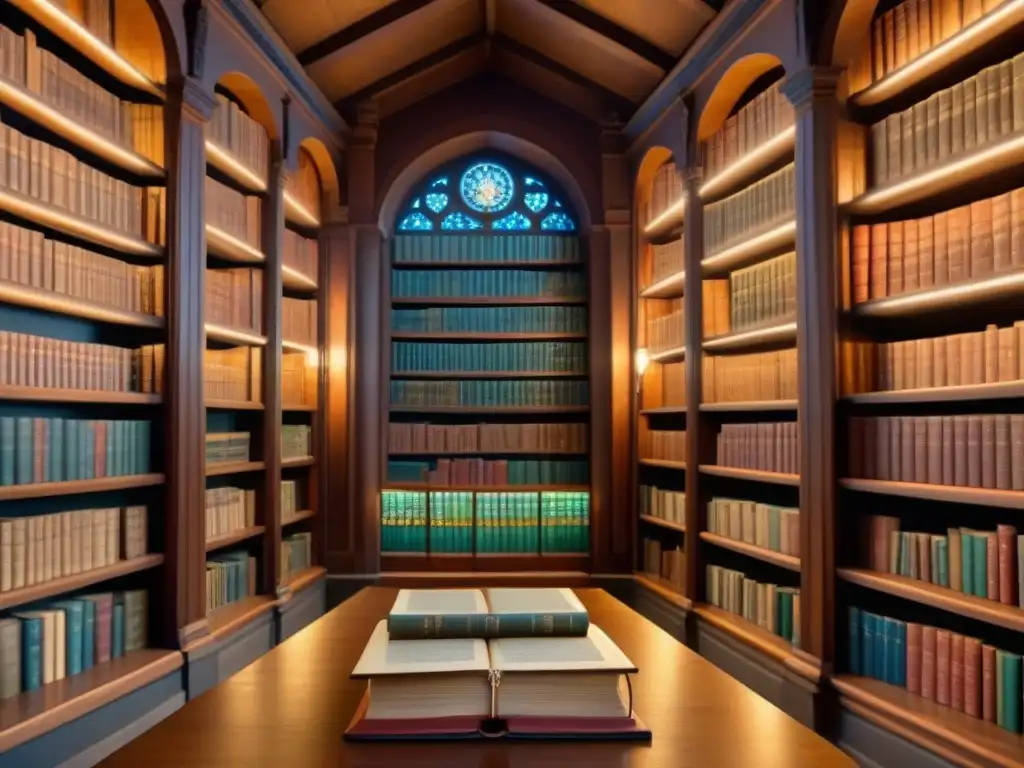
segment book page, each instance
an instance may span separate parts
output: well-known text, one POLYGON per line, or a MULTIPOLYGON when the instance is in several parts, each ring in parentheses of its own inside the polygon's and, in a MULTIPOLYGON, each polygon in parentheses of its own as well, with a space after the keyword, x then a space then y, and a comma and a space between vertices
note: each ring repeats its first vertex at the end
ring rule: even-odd
POLYGON ((492 614, 534 614, 587 613, 586 609, 571 589, 563 588, 494 588, 486 590, 486 597, 492 614))
POLYGON ((591 624, 586 637, 504 638, 489 640, 490 659, 492 668, 509 672, 551 672, 582 671, 633 672, 637 671, 635 666, 601 629, 591 624))
POLYGON ((401 589, 390 612, 391 615, 446 615, 485 614, 489 612, 482 591, 474 589, 421 590, 401 589))
POLYGON ((387 621, 382 620, 377 625, 351 675, 353 678, 394 675, 479 671, 486 672, 489 668, 489 656, 486 641, 476 639, 388 640, 387 621))

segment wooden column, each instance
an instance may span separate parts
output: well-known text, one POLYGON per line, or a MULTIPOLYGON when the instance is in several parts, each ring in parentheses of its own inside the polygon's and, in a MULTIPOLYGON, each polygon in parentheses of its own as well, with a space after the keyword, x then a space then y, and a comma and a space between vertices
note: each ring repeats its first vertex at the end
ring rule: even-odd
POLYGON ((837 70, 811 67, 788 76, 782 90, 796 109, 796 139, 795 160, 797 227, 797 336, 799 389, 798 432, 800 441, 801 581, 801 651, 798 655, 827 674, 835 656, 835 518, 837 507, 835 417, 838 392, 838 351, 837 314, 839 306, 836 154, 839 106, 836 97, 837 70))
POLYGON ((184 646, 208 633, 205 612, 205 414, 203 374, 205 344, 204 317, 204 296, 206 257, 204 196, 206 169, 204 125, 210 118, 216 101, 194 78, 185 78, 170 85, 165 112, 168 179, 167 184, 166 348, 165 353, 165 461, 167 480, 165 519, 165 574, 167 589, 167 609, 158 613, 165 618, 164 641, 184 646))
POLYGON ((263 280, 263 332, 267 339, 263 357, 262 383, 263 403, 263 459, 265 463, 263 490, 263 519, 266 529, 264 537, 264 592, 284 598, 287 591, 281 588, 280 542, 282 537, 280 500, 282 423, 281 382, 282 354, 282 261, 284 218, 284 191, 287 179, 281 141, 273 139, 270 143, 270 156, 268 166, 267 191, 262 204, 261 246, 265 256, 263 280))

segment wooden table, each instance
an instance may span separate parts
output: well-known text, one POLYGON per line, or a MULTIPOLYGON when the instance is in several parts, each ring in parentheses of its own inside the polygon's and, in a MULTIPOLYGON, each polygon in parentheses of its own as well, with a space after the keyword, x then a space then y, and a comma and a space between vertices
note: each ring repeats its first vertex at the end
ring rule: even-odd
POLYGON ((597 768, 651 767, 754 768, 773 766, 854 766, 852 759, 600 589, 576 589, 592 617, 641 670, 633 682, 636 712, 654 733, 651 745, 619 743, 540 743, 479 742, 351 744, 341 738, 365 689, 366 683, 348 678, 375 624, 387 615, 397 590, 373 586, 365 589, 250 666, 193 701, 101 764, 128 768, 262 766, 286 768, 325 766, 352 768, 460 768, 467 765, 482 768, 568 768, 575 765, 597 768))

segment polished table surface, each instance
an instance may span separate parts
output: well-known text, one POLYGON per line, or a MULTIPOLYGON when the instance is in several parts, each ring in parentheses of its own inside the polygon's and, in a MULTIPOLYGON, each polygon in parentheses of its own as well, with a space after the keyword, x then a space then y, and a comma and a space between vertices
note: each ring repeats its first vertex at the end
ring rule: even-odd
POLYGON ((375 624, 387 615, 398 590, 370 586, 251 665, 192 702, 100 764, 133 768, 196 766, 351 766, 371 768, 442 768, 473 767, 569 768, 572 764, 592 768, 661 767, 744 768, 782 766, 825 768, 855 765, 848 756, 600 589, 576 589, 592 620, 611 637, 640 669, 633 681, 635 712, 654 733, 651 744, 534 742, 348 743, 341 738, 364 692, 367 682, 348 679, 375 624))

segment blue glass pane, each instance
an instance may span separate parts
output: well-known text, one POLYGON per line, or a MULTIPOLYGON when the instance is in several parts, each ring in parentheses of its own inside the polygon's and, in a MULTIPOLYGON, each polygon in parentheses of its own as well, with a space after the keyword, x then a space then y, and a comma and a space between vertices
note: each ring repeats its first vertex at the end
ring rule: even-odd
POLYGON ((448 195, 442 192, 432 192, 425 195, 425 202, 428 208, 435 213, 441 212, 447 205, 449 200, 448 195))
POLYGON ((406 216, 399 225, 398 229, 402 231, 428 231, 433 229, 433 222, 423 214, 419 212, 413 212, 406 216))
POLYGON ((481 222, 471 217, 460 212, 456 211, 447 215, 440 225, 443 230, 472 230, 481 229, 483 225, 481 222))
POLYGON ((419 198, 417 198, 412 202, 411 207, 414 209, 419 209, 421 204, 421 202, 419 198))
POLYGON ((556 211, 548 214, 541 222, 541 229, 549 231, 572 231, 576 228, 573 220, 565 213, 556 211))
POLYGON ((562 208, 562 205, 560 201, 556 200, 555 200, 553 204, 555 208, 562 208))
POLYGON ((527 186, 544 187, 543 183, 531 177, 525 177, 524 180, 525 185, 527 186))
POLYGON ((492 229, 499 230, 509 230, 516 231, 529 230, 532 225, 530 219, 520 212, 514 212, 506 216, 493 222, 492 229))
POLYGON ((526 205, 532 212, 536 213, 540 211, 548 204, 549 196, 546 192, 527 192, 524 196, 524 201, 526 205))
POLYGON ((503 167, 493 162, 480 162, 469 167, 461 178, 460 189, 463 200, 471 209, 486 213, 500 211, 507 207, 511 201, 515 190, 515 186, 511 174, 503 167))
POLYGON ((430 184, 430 188, 446 187, 448 182, 448 177, 439 177, 430 184))

